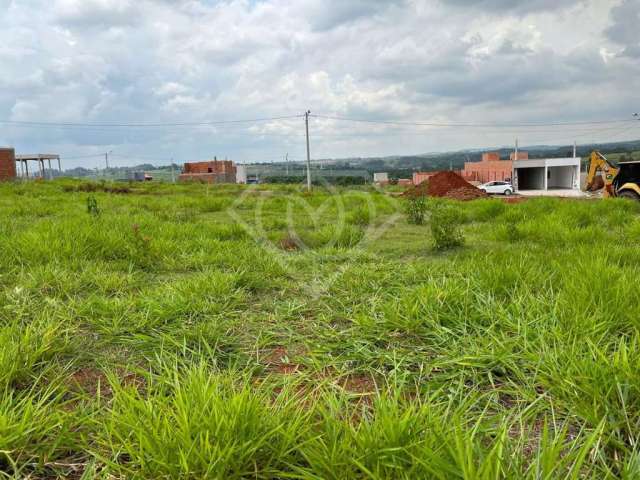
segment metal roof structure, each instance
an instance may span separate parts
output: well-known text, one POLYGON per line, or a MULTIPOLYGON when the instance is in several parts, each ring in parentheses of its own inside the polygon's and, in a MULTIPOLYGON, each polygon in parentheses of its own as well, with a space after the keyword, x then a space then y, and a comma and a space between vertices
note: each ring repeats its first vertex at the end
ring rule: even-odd
POLYGON ((28 178, 29 174, 28 162, 33 161, 38 162, 38 166, 40 171, 40 176, 45 179, 45 171, 46 173, 44 162, 47 161, 48 165, 49 178, 52 179, 53 177, 51 162, 53 160, 58 162, 58 171, 62 171, 61 167, 60 156, 56 154, 23 154, 21 155, 16 155, 15 160, 20 163, 20 168, 21 176, 28 178))

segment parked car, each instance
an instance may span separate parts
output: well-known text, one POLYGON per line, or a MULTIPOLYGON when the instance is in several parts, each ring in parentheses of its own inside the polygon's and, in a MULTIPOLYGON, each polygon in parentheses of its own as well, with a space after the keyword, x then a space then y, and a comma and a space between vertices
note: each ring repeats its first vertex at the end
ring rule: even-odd
POLYGON ((477 187, 489 194, 497 194, 510 195, 515 191, 511 183, 504 181, 495 181, 491 182, 487 182, 477 187))

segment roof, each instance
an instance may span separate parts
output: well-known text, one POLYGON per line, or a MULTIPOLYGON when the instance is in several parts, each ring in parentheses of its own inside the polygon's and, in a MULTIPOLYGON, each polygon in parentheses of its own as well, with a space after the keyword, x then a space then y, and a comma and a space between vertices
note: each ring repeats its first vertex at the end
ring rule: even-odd
POLYGON ((46 160, 56 160, 60 159, 60 156, 56 154, 27 154, 25 155, 16 155, 15 158, 17 161, 46 160))

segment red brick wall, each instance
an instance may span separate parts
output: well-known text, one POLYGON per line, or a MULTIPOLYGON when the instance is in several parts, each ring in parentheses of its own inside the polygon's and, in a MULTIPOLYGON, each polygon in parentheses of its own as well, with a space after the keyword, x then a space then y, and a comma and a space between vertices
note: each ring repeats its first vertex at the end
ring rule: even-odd
POLYGON ((183 174, 180 178, 185 181, 205 181, 209 183, 236 183, 237 168, 232 161, 219 161, 215 160, 213 161, 184 163, 183 174))
POLYGON ((438 172, 414 172, 413 175, 413 183, 414 185, 418 185, 423 182, 427 180, 438 172))
POLYGON ((13 149, 0 149, 0 181, 16 178, 16 170, 15 153, 13 149))
MULTIPOLYGON (((520 160, 526 160, 530 157, 529 156, 527 151, 519 151, 517 155, 517 159, 520 160)), ((511 152, 513 153, 510 153, 510 160, 515 160, 515 152, 511 152)))
POLYGON ((205 162, 200 162, 184 163, 184 173, 236 173, 236 168, 233 161, 207 161, 205 162))
POLYGON ((508 160, 501 161, 496 161, 466 162, 463 173, 463 177, 468 180, 482 182, 482 183, 492 181, 502 181, 507 179, 511 179, 513 162, 508 160))
POLYGON ((499 153, 495 152, 488 152, 482 154, 482 162, 493 161, 500 161, 500 157, 499 153))

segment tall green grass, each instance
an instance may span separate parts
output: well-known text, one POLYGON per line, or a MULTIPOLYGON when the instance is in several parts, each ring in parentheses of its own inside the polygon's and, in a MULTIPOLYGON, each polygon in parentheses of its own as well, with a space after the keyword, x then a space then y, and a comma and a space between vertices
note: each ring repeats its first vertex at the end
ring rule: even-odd
POLYGON ((292 186, 133 185, 131 193, 92 192, 101 215, 87 214, 87 196, 70 180, 0 185, 0 476, 10 478, 239 478, 360 479, 637 478, 640 422, 640 344, 637 279, 640 272, 640 206, 627 200, 577 201, 539 198, 512 205, 495 198, 470 202, 428 201, 430 207, 453 212, 465 244, 454 249, 434 250, 432 224, 412 225, 405 220, 402 200, 369 188, 317 189, 310 195, 292 186), (282 249, 281 240, 291 236, 301 243, 282 249))

